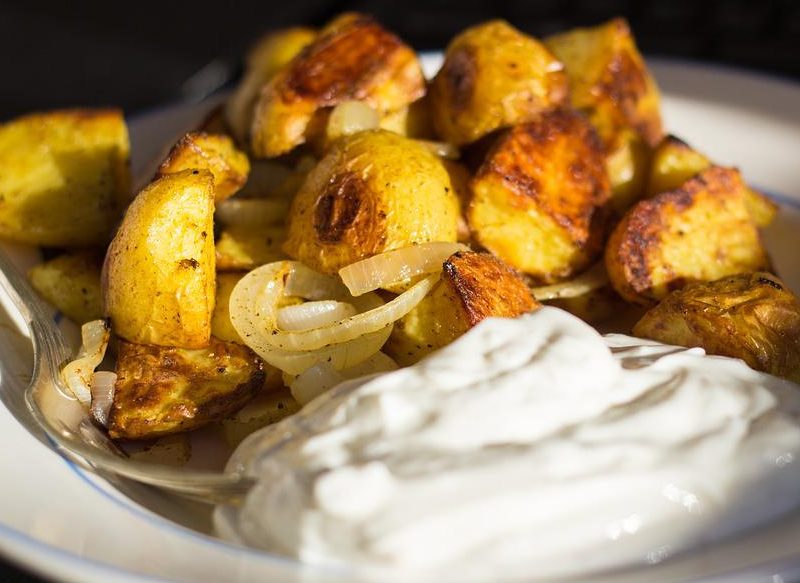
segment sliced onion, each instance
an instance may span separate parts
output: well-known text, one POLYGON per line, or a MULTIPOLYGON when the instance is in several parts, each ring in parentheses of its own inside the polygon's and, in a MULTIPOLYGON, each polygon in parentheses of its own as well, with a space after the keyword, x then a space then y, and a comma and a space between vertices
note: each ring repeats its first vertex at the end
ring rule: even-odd
POLYGON ((453 254, 459 251, 470 250, 467 246, 459 243, 445 242, 432 242, 402 248, 386 252, 357 262, 340 269, 339 274, 345 285, 353 296, 359 296, 370 291, 399 284, 416 276, 440 271, 444 262, 453 254))
POLYGON ((331 140, 363 131, 378 128, 380 120, 378 113, 365 102, 351 100, 340 103, 333 108, 329 117, 327 127, 327 137, 331 140))
POLYGON ((580 296, 602 287, 608 283, 608 277, 603 263, 599 262, 582 274, 568 281, 546 286, 536 287, 532 287, 531 291, 537 301, 542 301, 567 298, 572 298, 580 296))
POLYGON ((312 329, 331 324, 337 321, 357 314, 355 307, 350 303, 331 300, 322 300, 287 306, 278 310, 276 319, 278 327, 287 331, 299 331, 312 329))
POLYGON ((452 144, 444 142, 424 140, 415 140, 419 143, 424 146, 434 154, 439 157, 452 160, 456 160, 460 157, 460 153, 457 147, 452 144))
POLYGON ((227 226, 242 226, 255 227, 282 224, 285 220, 289 211, 289 201, 272 199, 252 199, 232 198, 222 202, 216 206, 215 218, 227 226))
POLYGON ((321 274, 298 262, 293 262, 289 269, 285 280, 284 295, 300 297, 310 300, 343 299, 350 297, 350 293, 337 278, 321 274))
POLYGON ((94 418, 103 426, 107 426, 108 417, 113 401, 115 385, 117 377, 116 373, 108 371, 97 371, 92 375, 91 388, 91 412, 94 418))
POLYGON ((68 363, 62 370, 62 378, 67 388, 80 403, 88 407, 91 402, 91 387, 92 377, 95 369, 103 360, 110 337, 110 328, 105 320, 95 320, 84 324, 81 328, 82 345, 75 360, 68 363))
POLYGON ((320 362, 300 374, 293 380, 289 386, 290 391, 294 399, 303 406, 318 396, 326 392, 346 379, 346 377, 326 362, 320 362))

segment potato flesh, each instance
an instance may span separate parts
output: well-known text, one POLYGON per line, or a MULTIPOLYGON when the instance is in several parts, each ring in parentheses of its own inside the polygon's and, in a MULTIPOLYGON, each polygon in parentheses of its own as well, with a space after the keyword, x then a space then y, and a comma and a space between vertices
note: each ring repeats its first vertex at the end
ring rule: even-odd
POLYGON ((251 130, 252 150, 257 157, 275 157, 288 152, 324 130, 324 116, 328 113, 327 109, 344 101, 356 100, 363 101, 383 116, 400 110, 425 94, 424 78, 415 52, 396 37, 367 16, 350 13, 340 16, 326 26, 315 40, 274 76, 263 89, 255 109, 251 130))
POLYGON ((417 142, 383 130, 372 130, 341 139, 310 173, 293 201, 288 223, 288 233, 284 248, 288 255, 323 273, 336 274, 340 268, 372 255, 418 243, 456 240, 459 205, 447 172, 441 160, 417 142))
POLYGON ((504 21, 496 20, 475 26, 459 34, 448 46, 442 67, 430 85, 430 103, 433 123, 438 133, 445 141, 458 145, 469 144, 497 129, 533 120, 542 112, 558 106, 567 100, 567 81, 561 63, 537 40, 522 33, 504 21))
POLYGON ((525 283, 512 269, 497 258, 487 253, 460 252, 453 255, 444 263, 440 282, 415 308, 397 322, 384 350, 402 366, 413 364, 434 351, 450 343, 487 317, 514 317, 533 310, 539 305, 534 299, 525 283))
POLYGON ((193 132, 186 135, 178 141, 159 168, 158 176, 189 170, 200 169, 208 170, 214 176, 215 202, 219 203, 239 191, 247 182, 250 166, 247 156, 236 148, 231 139, 224 135, 193 132))
POLYGON ((612 144, 619 133, 627 128, 632 128, 651 146, 655 146, 663 136, 659 91, 638 50, 627 22, 620 17, 593 28, 579 28, 549 37, 544 41, 549 50, 564 63, 569 83, 570 100, 573 107, 586 112, 605 144, 612 144))
POLYGON ((102 258, 92 252, 80 252, 64 254, 33 267, 29 272, 28 276, 32 286, 44 299, 77 324, 99 319, 103 317, 101 290, 101 272, 102 258))
POLYGON ((107 243, 114 225, 129 197, 130 180, 129 163, 130 147, 127 128, 120 110, 65 110, 48 113, 28 115, 0 125, 0 237, 31 244, 47 246, 90 246, 107 243))
POLYGON ((214 190, 213 176, 206 170, 187 170, 160 178, 144 189, 131 204, 107 252, 103 270, 104 312, 111 318, 114 332, 125 340, 142 344, 198 348, 208 344, 215 293, 215 264, 213 232, 214 190))
POLYGON ((759 234, 746 206, 746 188, 737 170, 713 166, 705 170, 676 189, 637 203, 616 227, 606 247, 605 262, 612 285, 624 299, 642 305, 650 305, 690 281, 710 281, 732 274, 769 268, 769 260, 760 240, 759 234))
POLYGON ((605 227, 610 190, 603 151, 591 126, 578 115, 567 110, 546 113, 536 122, 516 126, 501 136, 472 181, 473 198, 468 211, 468 222, 475 237, 482 245, 517 269, 530 275, 539 282, 552 283, 585 269, 600 254, 605 227))
POLYGON ((261 265, 286 258, 286 254, 282 251, 281 246, 286 237, 286 231, 279 227, 265 227, 240 225, 223 228, 216 242, 216 265, 218 271, 234 271, 251 270, 261 265))
POLYGON ((768 273, 748 273, 734 275, 711 282, 702 282, 691 284, 670 294, 656 306, 647 312, 635 326, 633 332, 637 336, 675 345, 690 347, 698 346, 704 348, 707 353, 743 359, 752 368, 800 382, 800 300, 789 291, 781 280, 768 273))
POLYGON ((212 338, 207 347, 199 349, 185 349, 119 342, 116 370, 118 376, 108 424, 109 435, 113 438, 144 439, 190 430, 226 417, 236 412, 263 388, 265 377, 262 361, 248 348, 212 338))

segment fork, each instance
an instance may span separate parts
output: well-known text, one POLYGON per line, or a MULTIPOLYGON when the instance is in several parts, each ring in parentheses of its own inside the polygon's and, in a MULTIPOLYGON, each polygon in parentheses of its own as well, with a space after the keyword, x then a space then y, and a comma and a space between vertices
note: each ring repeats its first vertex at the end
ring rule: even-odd
POLYGON ((60 368, 74 356, 47 307, 9 258, 6 252, 0 249, 0 293, 4 293, 14 310, 22 317, 29 331, 33 349, 33 368, 31 380, 23 392, 19 390, 19 385, 4 378, 0 384, 0 398, 19 422, 33 435, 67 460, 112 482, 124 478, 159 488, 196 500, 212 504, 222 503, 237 504, 252 485, 252 480, 239 473, 186 470, 128 458, 101 429, 94 424, 85 409, 69 395, 61 380, 60 368))

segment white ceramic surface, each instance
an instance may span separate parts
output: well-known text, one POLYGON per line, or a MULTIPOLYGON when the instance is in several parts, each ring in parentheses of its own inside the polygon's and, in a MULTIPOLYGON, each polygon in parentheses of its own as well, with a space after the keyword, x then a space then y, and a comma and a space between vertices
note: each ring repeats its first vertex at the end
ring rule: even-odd
MULTIPOLYGON (((208 536, 208 509, 126 481, 113 485, 70 465, 28 432, 0 404, 0 542, 0 554, 50 578, 67 581, 115 583, 165 580, 195 582, 304 581, 350 581, 348 572, 311 570, 287 559, 229 545, 208 536)), ((783 201, 782 215, 765 235, 779 271, 795 291, 800 291, 800 263, 796 256, 800 231, 800 86, 778 79, 700 65, 658 61, 651 65, 664 93, 663 108, 666 127, 719 162, 739 166, 749 181, 783 201)), ((800 512, 768 527, 728 542, 646 568, 605 575, 596 580, 631 581, 701 580, 708 581, 797 580, 800 576, 800 512)), ((129 121, 134 150, 134 173, 145 176, 167 146, 211 106, 169 107, 129 121)), ((8 315, 0 309, 0 382, 21 391, 30 373, 30 344, 8 315)), ((35 253, 19 257, 23 265, 35 259, 35 253)), ((436 67, 435 58, 425 64, 436 67)))

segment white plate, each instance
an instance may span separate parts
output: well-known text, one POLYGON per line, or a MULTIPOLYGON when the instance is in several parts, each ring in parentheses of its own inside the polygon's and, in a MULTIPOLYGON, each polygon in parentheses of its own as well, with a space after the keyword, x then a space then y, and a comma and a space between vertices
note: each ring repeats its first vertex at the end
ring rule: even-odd
MULTIPOLYGON (((164 580, 193 582, 242 581, 350 581, 347 572, 311 570, 292 561, 229 545, 208 536, 209 516, 201 507, 128 482, 115 486, 73 467, 25 431, 4 407, 0 408, 0 553, 30 569, 54 579, 90 583, 94 581, 108 583, 164 580)), ((664 93, 663 108, 666 127, 719 162, 739 166, 750 182, 784 202, 780 218, 765 236, 779 271, 796 291, 800 291, 800 262, 795 258, 800 236, 800 86, 778 79, 700 65, 655 61, 651 65, 664 93)), ((696 579, 727 581, 749 581, 755 578, 792 580, 800 578, 800 513, 768 527, 731 541, 647 568, 606 576, 607 581, 696 579)), ((210 107, 206 105, 167 108, 130 121, 135 171, 146 169, 168 143, 210 107)), ((21 388, 30 370, 30 345, 0 309, 0 382, 21 388)))

